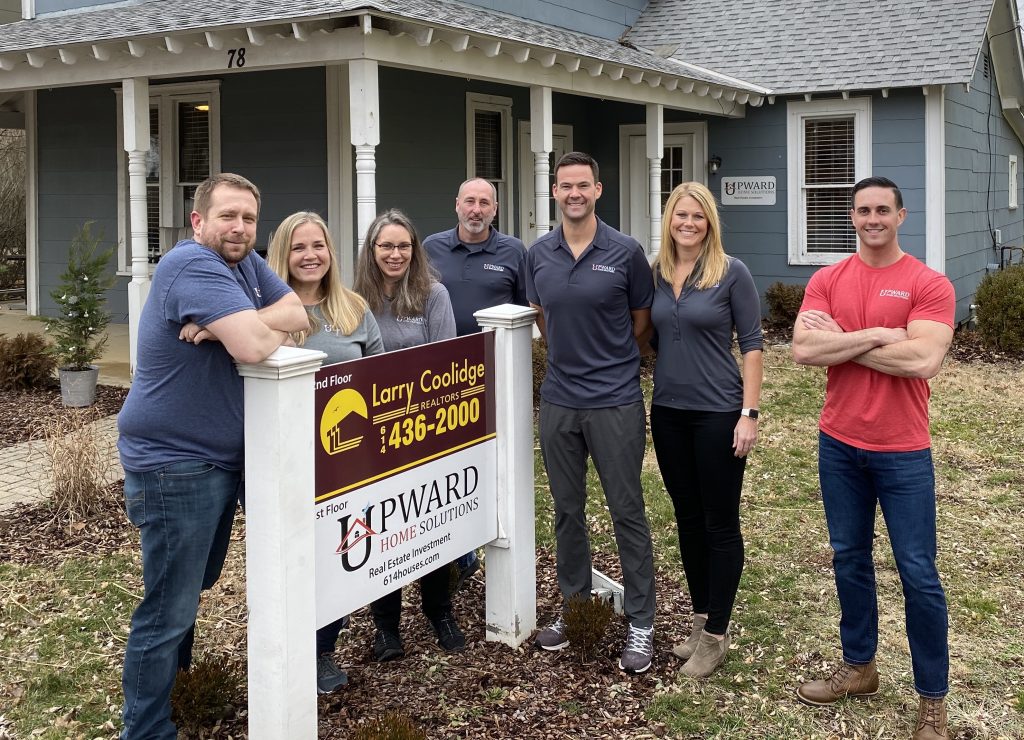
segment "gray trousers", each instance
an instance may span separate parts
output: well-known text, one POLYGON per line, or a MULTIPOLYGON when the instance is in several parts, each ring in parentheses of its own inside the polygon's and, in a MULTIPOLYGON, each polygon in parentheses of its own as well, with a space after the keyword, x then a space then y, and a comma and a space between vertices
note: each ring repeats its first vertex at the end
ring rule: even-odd
POLYGON ((592 587, 592 565, 588 531, 585 517, 587 456, 591 456, 601 482, 612 519, 624 580, 624 612, 632 626, 647 628, 653 625, 655 609, 655 590, 652 544, 640 482, 640 473, 646 446, 645 408, 642 402, 617 407, 594 409, 573 409, 541 401, 539 423, 541 448, 554 504, 558 583, 564 600, 578 594, 589 597, 592 587))

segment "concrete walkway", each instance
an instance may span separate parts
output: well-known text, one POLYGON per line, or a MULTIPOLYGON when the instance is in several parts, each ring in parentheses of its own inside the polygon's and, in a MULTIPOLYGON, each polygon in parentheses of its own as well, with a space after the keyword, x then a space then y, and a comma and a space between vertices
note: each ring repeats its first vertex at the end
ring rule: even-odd
MULTIPOLYGON (((48 499, 52 489, 49 478, 46 446, 44 440, 35 440, 0 449, 0 514, 20 503, 33 503, 48 499)), ((128 351, 128 326, 123 324, 112 324, 108 329, 108 342, 103 356, 97 364, 100 368, 99 383, 106 385, 129 386, 130 382, 128 351)), ((94 423, 103 455, 109 462, 105 477, 108 483, 123 478, 123 472, 118 461, 116 450, 116 417, 109 416, 94 423)), ((0 334, 11 336, 21 333, 43 333, 44 324, 26 316, 24 311, 0 307, 0 334)))

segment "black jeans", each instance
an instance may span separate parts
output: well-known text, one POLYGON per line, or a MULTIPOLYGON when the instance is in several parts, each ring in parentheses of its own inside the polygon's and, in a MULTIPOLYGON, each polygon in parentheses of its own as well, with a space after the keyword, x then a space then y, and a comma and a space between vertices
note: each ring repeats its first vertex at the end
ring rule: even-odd
MULTIPOLYGON (((451 601, 449 593, 450 577, 450 564, 441 567, 419 578, 423 613, 430 619, 436 619, 451 610, 451 601)), ((375 626, 379 629, 398 633, 401 610, 401 589, 398 589, 372 602, 371 607, 375 626)))
POLYGON ((727 630, 744 563, 744 546, 740 528, 739 505, 746 459, 735 457, 732 445, 734 428, 739 418, 739 412, 686 411, 655 405, 651 409, 652 438, 660 470, 675 511, 682 562, 695 613, 709 614, 705 632, 723 635, 727 630))

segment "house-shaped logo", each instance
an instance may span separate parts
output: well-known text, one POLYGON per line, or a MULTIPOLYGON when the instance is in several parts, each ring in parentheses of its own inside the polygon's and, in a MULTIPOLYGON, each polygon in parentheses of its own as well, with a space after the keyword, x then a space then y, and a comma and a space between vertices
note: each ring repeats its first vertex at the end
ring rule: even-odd
POLYGON ((344 554, 349 552, 361 542, 366 539, 376 534, 361 518, 357 517, 352 522, 343 536, 341 542, 336 550, 336 554, 344 554))

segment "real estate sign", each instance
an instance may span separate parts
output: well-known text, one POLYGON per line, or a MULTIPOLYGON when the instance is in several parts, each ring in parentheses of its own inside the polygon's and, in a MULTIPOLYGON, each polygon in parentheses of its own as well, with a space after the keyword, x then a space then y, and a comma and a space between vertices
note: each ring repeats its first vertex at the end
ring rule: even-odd
POLYGON ((315 398, 315 514, 316 624, 320 627, 410 582, 497 537, 494 354, 494 333, 484 333, 328 366, 317 372, 315 398))

